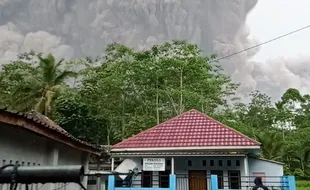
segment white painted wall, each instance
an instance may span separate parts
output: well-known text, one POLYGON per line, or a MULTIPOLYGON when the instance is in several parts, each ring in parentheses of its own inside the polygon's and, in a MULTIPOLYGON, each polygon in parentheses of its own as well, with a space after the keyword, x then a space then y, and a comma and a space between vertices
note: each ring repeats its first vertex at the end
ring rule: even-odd
MULTIPOLYGON (((12 126, 6 124, 0 123, 0 166, 12 163, 14 164, 17 162, 22 165, 28 166, 49 165, 83 165, 87 167, 88 159, 87 154, 66 145, 61 144, 37 135, 34 133, 20 127, 12 126)), ((40 190, 49 190, 57 188, 57 190, 77 190, 81 188, 76 184, 45 184, 42 188, 40 184, 32 184, 28 190, 36 190, 40 187, 40 190)), ((0 190, 8 190, 10 186, 6 185, 0 185, 0 190)), ((25 190, 25 186, 21 186, 18 190, 25 190)), ((83 181, 87 182, 87 178, 83 181)), ((87 183, 84 183, 85 187, 87 183)))
POLYGON ((280 182, 280 178, 276 176, 283 176, 284 174, 284 172, 283 165, 276 163, 275 163, 268 161, 253 158, 249 158, 249 170, 250 176, 254 176, 255 173, 264 173, 266 177, 265 179, 267 187, 268 186, 279 186, 280 182))

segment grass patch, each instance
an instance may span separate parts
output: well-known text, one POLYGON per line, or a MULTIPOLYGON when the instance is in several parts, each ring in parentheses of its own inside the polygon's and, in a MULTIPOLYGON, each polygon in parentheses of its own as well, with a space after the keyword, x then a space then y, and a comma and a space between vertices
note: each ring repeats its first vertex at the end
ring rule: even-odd
POLYGON ((310 181, 298 181, 296 182, 297 190, 310 190, 310 181))

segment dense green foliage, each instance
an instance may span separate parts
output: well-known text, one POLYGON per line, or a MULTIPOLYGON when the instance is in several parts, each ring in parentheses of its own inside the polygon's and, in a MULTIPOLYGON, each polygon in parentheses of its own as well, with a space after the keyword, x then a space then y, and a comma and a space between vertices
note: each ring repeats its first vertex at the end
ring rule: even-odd
POLYGON ((25 111, 34 109, 50 117, 75 136, 95 143, 106 144, 113 144, 190 109, 196 109, 209 115, 231 127, 261 142, 262 146, 262 158, 285 162, 285 173, 295 175, 302 179, 306 179, 310 174, 309 144, 310 140, 310 95, 301 95, 297 89, 288 89, 279 101, 273 103, 268 95, 255 91, 250 94, 250 103, 246 104, 241 102, 234 93, 238 85, 232 82, 230 78, 222 73, 219 65, 211 61, 216 56, 204 57, 197 46, 183 41, 177 41, 155 46, 145 51, 136 51, 120 44, 110 44, 104 54, 93 60, 88 58, 66 62, 62 60, 56 60, 52 55, 44 56, 31 52, 20 55, 17 60, 2 66, 0 73, 0 103, 13 109, 25 111))

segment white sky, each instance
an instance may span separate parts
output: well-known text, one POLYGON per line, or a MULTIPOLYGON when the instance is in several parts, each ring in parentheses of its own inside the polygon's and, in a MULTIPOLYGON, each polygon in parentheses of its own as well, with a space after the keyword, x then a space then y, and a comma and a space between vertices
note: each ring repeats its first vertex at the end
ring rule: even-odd
MULTIPOLYGON (((256 6, 249 15, 247 22, 251 31, 251 35, 261 42, 269 40, 278 36, 292 31, 310 24, 310 0, 259 0, 256 6)), ((310 56, 310 50, 309 46, 310 40, 310 28, 304 30, 265 45, 261 46, 260 50, 254 58, 254 60, 264 62, 267 60, 279 57, 295 57, 301 55, 310 56)))

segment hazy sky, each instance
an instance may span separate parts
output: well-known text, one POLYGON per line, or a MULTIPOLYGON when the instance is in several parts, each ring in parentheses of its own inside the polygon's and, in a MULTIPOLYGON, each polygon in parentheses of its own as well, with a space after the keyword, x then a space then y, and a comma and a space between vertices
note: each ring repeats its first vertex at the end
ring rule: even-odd
MULTIPOLYGON (((249 26, 251 31, 251 35, 258 39, 261 42, 266 41, 273 38, 278 36, 292 31, 310 24, 310 13, 309 9, 310 5, 310 0, 259 0, 256 6, 249 15, 247 22, 249 26)), ((255 56, 255 60, 263 62, 269 59, 273 59, 275 58, 284 56, 293 57, 300 55, 309 55, 310 49, 308 45, 310 41, 310 28, 265 45, 261 47, 259 53, 255 56)))

